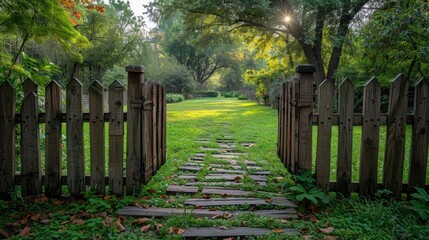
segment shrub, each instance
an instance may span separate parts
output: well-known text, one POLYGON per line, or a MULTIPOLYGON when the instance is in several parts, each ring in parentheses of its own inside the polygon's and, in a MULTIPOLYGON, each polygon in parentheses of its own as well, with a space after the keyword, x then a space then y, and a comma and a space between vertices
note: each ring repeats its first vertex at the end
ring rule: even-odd
POLYGON ((166 94, 166 102, 169 103, 174 103, 184 101, 185 97, 184 99, 183 95, 179 94, 166 94))
POLYGON ((238 97, 238 94, 234 92, 225 92, 224 95, 225 99, 226 98, 238 97))
POLYGON ((248 98, 244 95, 240 95, 238 98, 238 100, 248 100, 248 98))
POLYGON ((194 98, 201 97, 216 97, 214 98, 218 97, 219 93, 216 91, 197 91, 192 94, 194 98))

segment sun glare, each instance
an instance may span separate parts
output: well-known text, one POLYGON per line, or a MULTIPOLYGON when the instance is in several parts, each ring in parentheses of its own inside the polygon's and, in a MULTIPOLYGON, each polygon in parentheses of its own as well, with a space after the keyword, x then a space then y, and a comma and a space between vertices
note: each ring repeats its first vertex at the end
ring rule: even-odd
POLYGON ((284 17, 284 21, 287 23, 289 23, 291 21, 291 17, 287 15, 284 17))

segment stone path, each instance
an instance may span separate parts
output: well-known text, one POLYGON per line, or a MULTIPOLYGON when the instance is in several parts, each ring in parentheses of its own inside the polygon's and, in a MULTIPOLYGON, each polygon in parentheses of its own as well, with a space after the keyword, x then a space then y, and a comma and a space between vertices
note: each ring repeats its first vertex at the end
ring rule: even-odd
MULTIPOLYGON (((165 192, 169 195, 189 195, 189 199, 184 202, 184 206, 180 208, 161 208, 151 207, 143 208, 139 206, 127 206, 118 211, 118 215, 137 217, 164 217, 190 215, 194 217, 214 219, 220 217, 224 219, 232 219, 242 214, 252 214, 258 216, 276 219, 287 219, 296 218, 296 205, 282 196, 280 193, 264 191, 265 186, 271 173, 255 162, 246 160, 247 153, 238 151, 237 146, 241 145, 245 148, 252 148, 256 144, 251 142, 243 143, 237 142, 231 134, 225 133, 221 138, 213 139, 209 136, 202 137, 196 141, 200 145, 199 152, 189 157, 188 161, 180 166, 177 178, 186 182, 181 185, 170 185, 165 192), (257 190, 247 191, 240 188, 243 182, 253 182, 257 190), (229 211, 216 209, 228 206, 236 206, 240 208, 247 206, 241 210, 229 211), (249 211, 248 206, 254 206, 249 211), (219 147, 212 147, 215 143, 219 147)), ((273 229, 243 226, 231 228, 219 227, 190 227, 181 235, 186 238, 220 238, 253 236, 264 235, 273 232, 273 229)), ((294 229, 274 229, 279 234, 298 234, 294 229)), ((226 131, 230 126, 223 123, 223 127, 226 131)))

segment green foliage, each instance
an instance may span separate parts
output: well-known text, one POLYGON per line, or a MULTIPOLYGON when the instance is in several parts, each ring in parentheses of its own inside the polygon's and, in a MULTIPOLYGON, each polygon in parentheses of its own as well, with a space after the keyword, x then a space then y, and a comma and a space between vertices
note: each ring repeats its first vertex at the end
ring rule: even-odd
POLYGON ((223 95, 225 98, 239 97, 237 95, 239 94, 236 92, 224 92, 223 95))
POLYGON ((429 220, 429 196, 425 189, 417 187, 415 187, 416 192, 411 194, 412 200, 410 200, 410 204, 411 204, 409 208, 413 211, 418 214, 419 218, 425 221, 429 220))
POLYGON ((178 94, 172 94, 168 93, 170 94, 166 94, 166 102, 169 103, 175 103, 180 102, 185 100, 186 99, 182 96, 184 95, 178 94))
POLYGON ((237 99, 240 100, 248 100, 248 98, 244 95, 240 95, 240 97, 239 95, 237 99))
POLYGON ((215 91, 197 91, 192 93, 193 97, 210 97, 217 98, 219 96, 219 92, 215 91))
POLYGON ((285 186, 287 189, 287 195, 294 200, 306 206, 311 204, 316 205, 328 204, 330 200, 328 195, 323 191, 316 186, 316 182, 314 178, 311 174, 311 171, 307 170, 301 174, 292 176, 294 183, 286 183, 285 186))

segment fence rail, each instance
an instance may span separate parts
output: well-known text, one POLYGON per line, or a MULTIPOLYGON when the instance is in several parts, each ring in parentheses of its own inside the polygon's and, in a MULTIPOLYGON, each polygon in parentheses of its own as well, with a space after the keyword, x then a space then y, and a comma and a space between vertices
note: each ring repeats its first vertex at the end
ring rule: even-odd
POLYGON ((298 78, 282 84, 279 100, 278 154, 284 164, 292 173, 297 174, 303 171, 312 169, 312 125, 317 125, 317 139, 315 165, 315 173, 318 186, 327 190, 333 189, 347 197, 353 191, 358 191, 361 196, 374 195, 379 187, 389 189, 396 198, 410 187, 416 186, 425 187, 429 139, 429 82, 425 79, 419 79, 414 88, 414 107, 411 115, 407 115, 407 108, 409 85, 409 80, 400 74, 391 82, 388 114, 380 114, 381 88, 376 79, 371 79, 365 86, 363 96, 363 109, 361 114, 354 114, 354 85, 349 79, 345 79, 338 88, 338 113, 333 113, 335 89, 331 81, 326 80, 317 88, 318 98, 317 113, 312 111, 314 106, 313 97, 313 75, 315 68, 311 65, 302 65, 297 68, 298 78), (352 160, 353 126, 362 126, 359 166, 359 183, 352 183, 352 160), (330 183, 331 143, 333 125, 338 125, 338 145, 336 173, 336 181, 330 183), (387 125, 383 169, 378 169, 380 142, 380 129, 381 125, 387 125), (404 173, 405 145, 406 134, 411 134, 411 144, 409 172, 404 173), (403 174, 409 174, 409 180, 408 184, 403 183, 403 174), (382 171, 382 183, 377 182, 378 170, 382 171), (412 125, 412 130, 406 133, 407 124, 412 125))
POLYGON ((89 86, 89 113, 84 113, 82 108, 83 98, 82 84, 76 79, 72 79, 66 86, 66 112, 62 112, 62 89, 54 80, 45 87, 45 113, 39 113, 37 90, 38 86, 28 79, 24 83, 24 97, 20 113, 16 113, 16 91, 7 81, 0 85, 0 198, 10 198, 10 191, 14 190, 16 185, 20 185, 22 196, 28 196, 42 194, 55 197, 62 196, 62 185, 67 185, 68 192, 73 195, 79 195, 86 190, 88 185, 98 194, 105 194, 106 186, 110 187, 111 192, 116 195, 124 195, 124 185, 128 194, 138 193, 142 187, 165 162, 166 158, 166 108, 165 87, 157 83, 144 80, 144 68, 140 66, 130 66, 126 69, 128 73, 128 113, 124 112, 124 86, 116 80, 108 88, 108 100, 109 112, 104 112, 104 97, 105 89, 97 80, 89 86), (62 127, 65 122, 67 149, 66 153, 67 175, 62 177, 62 127), (42 173, 40 130, 39 124, 45 124, 45 172, 42 173), (90 162, 85 162, 84 122, 89 122, 90 162), (20 133, 21 163, 20 175, 16 173, 16 134, 20 133), (127 156, 124 162, 125 121, 127 124, 127 156), (85 165, 90 166, 90 176, 85 176, 85 165), (107 123, 109 129, 107 143, 105 129, 107 123), (108 156, 104 156, 106 147, 108 147, 108 156), (108 171, 106 174, 106 159, 108 159, 108 171), (20 131, 16 131, 18 125, 20 125, 20 131), (124 164, 127 172, 124 176, 124 164))

